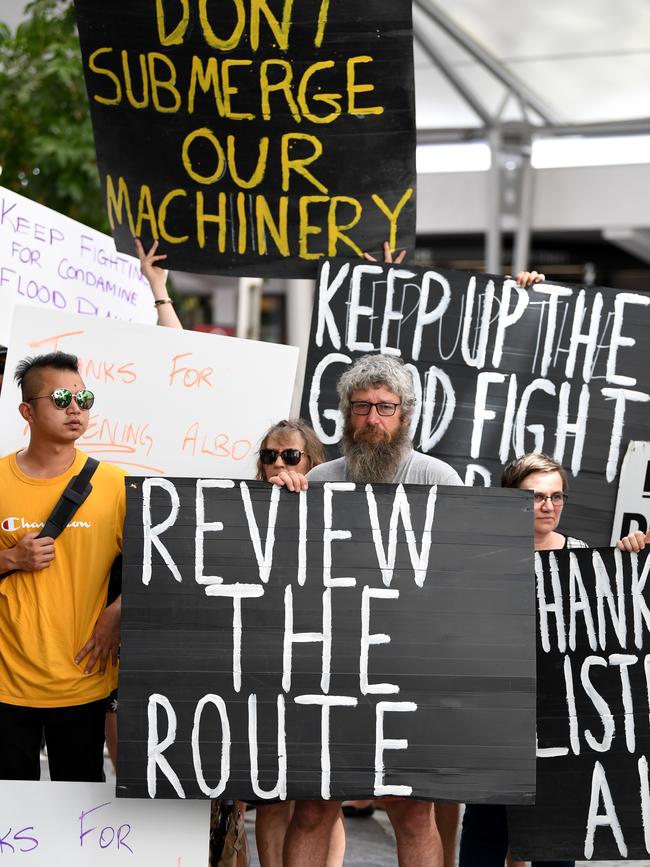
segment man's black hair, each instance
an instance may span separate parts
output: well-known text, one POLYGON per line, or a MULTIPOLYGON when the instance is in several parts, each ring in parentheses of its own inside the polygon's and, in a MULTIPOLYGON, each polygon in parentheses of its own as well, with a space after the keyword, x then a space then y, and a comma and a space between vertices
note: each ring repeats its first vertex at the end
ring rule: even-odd
POLYGON ((21 389, 23 400, 27 400, 27 388, 32 377, 33 372, 47 368, 53 368, 59 370, 67 370, 79 374, 78 360, 77 356, 59 351, 25 358, 17 364, 14 375, 14 379, 21 389))

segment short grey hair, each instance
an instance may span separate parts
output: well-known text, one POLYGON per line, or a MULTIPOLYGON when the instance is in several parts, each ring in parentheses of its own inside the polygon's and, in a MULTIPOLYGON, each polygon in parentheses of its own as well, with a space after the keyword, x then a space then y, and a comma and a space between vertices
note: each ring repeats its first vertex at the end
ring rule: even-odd
POLYGON ((353 392, 383 385, 398 396, 401 403, 402 417, 408 420, 412 416, 416 403, 416 395, 411 374, 401 359, 393 356, 374 354, 361 356, 343 373, 338 382, 337 389, 339 396, 339 408, 344 418, 348 419, 350 412, 350 400, 353 392))

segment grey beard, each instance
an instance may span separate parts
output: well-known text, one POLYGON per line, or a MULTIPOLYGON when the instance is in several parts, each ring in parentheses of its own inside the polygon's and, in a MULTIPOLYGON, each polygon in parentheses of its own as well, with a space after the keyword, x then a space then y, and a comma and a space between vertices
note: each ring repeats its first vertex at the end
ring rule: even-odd
POLYGON ((392 483, 405 453, 410 445, 410 441, 407 428, 403 428, 391 440, 378 442, 368 442, 362 439, 355 440, 353 430, 346 424, 343 435, 342 444, 342 451, 346 458, 347 475, 350 480, 359 483, 392 483))

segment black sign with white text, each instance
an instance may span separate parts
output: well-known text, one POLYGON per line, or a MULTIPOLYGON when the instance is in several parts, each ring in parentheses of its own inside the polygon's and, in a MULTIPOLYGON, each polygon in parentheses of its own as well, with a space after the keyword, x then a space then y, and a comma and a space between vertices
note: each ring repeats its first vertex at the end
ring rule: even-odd
POLYGON ((117 792, 120 797, 354 798, 395 795, 425 799, 531 804, 535 786, 535 668, 531 498, 528 492, 456 487, 314 484, 300 496, 260 482, 202 479, 128 478, 125 534, 120 702, 120 745, 117 792))
POLYGON ((650 392, 647 347, 650 343, 650 298, 649 294, 543 283, 524 291, 511 280, 464 272, 427 270, 408 266, 362 265, 336 260, 323 263, 317 284, 301 412, 334 454, 341 435, 336 384, 343 370, 359 355, 375 351, 402 357, 410 366, 419 400, 411 427, 416 449, 432 453, 453 465, 468 484, 499 484, 503 464, 527 451, 545 451, 569 469, 571 501, 559 528, 592 544, 608 544, 616 494, 616 478, 628 439, 646 439, 650 392))
POLYGON ((537 795, 534 807, 508 809, 509 838, 513 857, 530 860, 647 858, 650 853, 650 785, 648 763, 650 752, 649 700, 650 692, 650 589, 646 587, 650 562, 647 552, 637 555, 618 552, 613 549, 546 552, 536 555, 538 624, 537 795))

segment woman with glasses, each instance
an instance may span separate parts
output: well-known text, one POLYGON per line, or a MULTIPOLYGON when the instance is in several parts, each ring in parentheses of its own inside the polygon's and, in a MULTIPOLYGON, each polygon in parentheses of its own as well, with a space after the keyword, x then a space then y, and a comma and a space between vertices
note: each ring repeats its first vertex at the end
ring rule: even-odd
MULTIPOLYGON (((504 469, 501 484, 505 487, 532 491, 534 506, 534 547, 536 551, 584 548, 590 547, 585 541, 560 533, 558 528, 568 497, 567 493, 568 481, 566 472, 562 466, 547 455, 540 453, 528 453, 510 462, 504 469)), ((467 804, 465 810, 461 837, 459 867, 503 867, 508 851, 508 832, 505 806, 467 804)), ((637 551, 644 549, 647 540, 643 533, 636 532, 620 540, 616 545, 620 550, 637 551)), ((532 861, 533 867, 573 867, 574 861, 532 861)))
MULTIPOLYGON (((566 472, 562 466, 543 453, 528 453, 510 462, 504 469, 501 483, 502 487, 515 488, 533 491, 534 511, 534 545, 535 551, 591 547, 585 542, 557 531, 568 497, 568 480, 566 472)), ((644 549, 646 542, 650 541, 642 531, 636 531, 618 541, 616 547, 623 551, 636 552, 644 549)))
POLYGON ((567 493, 568 481, 566 472, 562 466, 546 455, 539 453, 528 453, 510 462, 504 469, 501 482, 502 487, 515 488, 533 491, 534 509, 534 546, 536 551, 545 550, 557 550, 565 548, 584 548, 589 547, 586 542, 560 533, 557 529, 568 497, 567 493))

